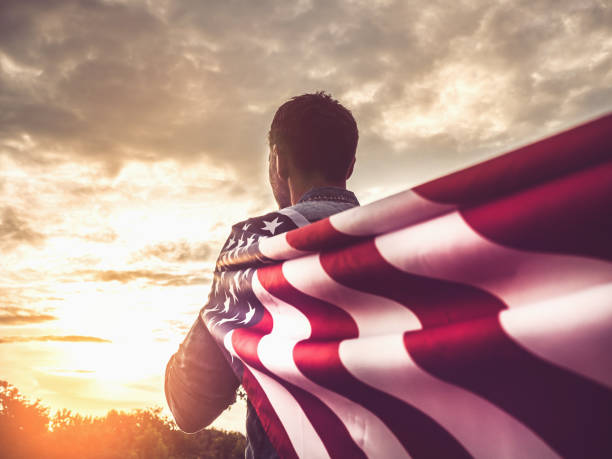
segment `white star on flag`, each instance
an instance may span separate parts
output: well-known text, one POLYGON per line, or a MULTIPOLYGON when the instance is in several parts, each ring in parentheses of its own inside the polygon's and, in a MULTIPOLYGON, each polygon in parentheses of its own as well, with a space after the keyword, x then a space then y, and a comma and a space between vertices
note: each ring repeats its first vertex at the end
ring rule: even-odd
POLYGON ((248 229, 250 225, 249 223, 245 223, 245 224, 242 228, 243 231, 247 231, 247 229, 248 229))
POLYGON ((231 302, 229 296, 226 295, 226 299, 224 303, 224 310, 223 308, 224 313, 226 313, 230 310, 229 309, 231 302))
POLYGON ((252 245, 257 236, 253 235, 248 238, 247 237, 247 241, 245 247, 246 248, 252 245))
POLYGON ((236 303, 238 300, 238 298, 236 294, 236 289, 235 291, 234 285, 230 285, 229 290, 229 292, 233 298, 236 303))
POLYGON ((232 237, 228 240, 228 244, 226 245, 226 249, 228 249, 234 245, 235 241, 236 240, 232 237))
POLYGON ((247 311, 244 319, 238 323, 243 324, 247 324, 252 318, 255 312, 255 308, 252 307, 250 303, 247 303, 249 308, 249 311, 247 311))
POLYGON ((218 311, 219 307, 219 305, 216 305, 214 308, 208 309, 202 314, 202 317, 204 317, 208 314, 212 312, 218 311))
POLYGON ((215 295, 217 295, 224 280, 224 276, 225 272, 221 272, 220 276, 217 279, 215 283, 215 295))
POLYGON ((219 326, 223 324, 224 323, 236 320, 239 316, 239 313, 236 313, 233 317, 229 318, 227 318, 223 319, 216 323, 217 326, 219 326))
POLYGON ((247 268, 246 270, 242 271, 242 280, 245 281, 246 281, 250 272, 255 270, 252 268, 247 268))
POLYGON ((268 231, 273 235, 275 234, 276 228, 282 224, 283 223, 278 221, 278 217, 277 217, 273 219, 275 220, 269 221, 265 221, 264 219, 264 227, 261 229, 268 231))

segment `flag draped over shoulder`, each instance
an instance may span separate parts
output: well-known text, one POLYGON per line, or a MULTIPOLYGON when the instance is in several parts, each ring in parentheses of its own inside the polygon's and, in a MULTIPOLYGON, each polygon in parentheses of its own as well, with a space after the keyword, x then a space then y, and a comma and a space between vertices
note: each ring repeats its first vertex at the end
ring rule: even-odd
POLYGON ((239 377, 272 443, 283 457, 480 457, 485 458, 612 457, 612 114, 507 154, 362 207, 357 207, 306 226, 289 212, 236 228, 218 261, 212 293, 201 315, 239 377), (295 229, 276 235, 278 225, 291 223, 295 229), (248 230, 258 222, 258 233, 248 230))

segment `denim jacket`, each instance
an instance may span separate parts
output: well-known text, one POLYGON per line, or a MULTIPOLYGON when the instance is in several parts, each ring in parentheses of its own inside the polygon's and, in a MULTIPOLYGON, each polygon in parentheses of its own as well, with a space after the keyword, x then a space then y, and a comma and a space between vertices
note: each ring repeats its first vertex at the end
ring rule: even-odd
MULTIPOLYGON (((217 344, 199 316, 198 316, 178 350, 167 363, 165 378, 165 393, 167 402, 178 426, 185 432, 194 433, 204 428, 212 422, 230 405, 235 402, 236 391, 240 383, 217 344)), ((311 223, 360 204, 351 191, 336 187, 322 187, 312 189, 304 194, 296 205, 280 210, 287 215, 298 216, 305 223, 311 223)), ((245 456, 249 458, 273 458, 278 456, 259 420, 254 408, 247 400, 247 417, 246 422, 247 442, 245 456)))

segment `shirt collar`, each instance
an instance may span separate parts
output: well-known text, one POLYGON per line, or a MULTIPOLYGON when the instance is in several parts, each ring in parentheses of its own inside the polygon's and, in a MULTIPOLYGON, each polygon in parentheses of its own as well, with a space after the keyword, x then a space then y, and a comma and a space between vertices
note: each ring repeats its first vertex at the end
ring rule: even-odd
POLYGON ((337 201, 350 203, 356 205, 360 205, 354 193, 343 188, 331 186, 314 188, 313 188, 303 194, 298 203, 312 201, 337 201))

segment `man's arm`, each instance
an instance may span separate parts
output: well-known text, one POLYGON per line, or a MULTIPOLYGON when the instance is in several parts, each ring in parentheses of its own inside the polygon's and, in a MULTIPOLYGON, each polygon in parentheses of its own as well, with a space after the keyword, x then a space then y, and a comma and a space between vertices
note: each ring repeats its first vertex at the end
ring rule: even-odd
POLYGON ((239 382, 215 341, 201 319, 199 315, 177 351, 171 358, 166 367, 165 382, 165 392, 168 405, 180 429, 189 433, 194 433, 206 427, 213 421, 230 405, 235 401, 235 396, 239 382))

